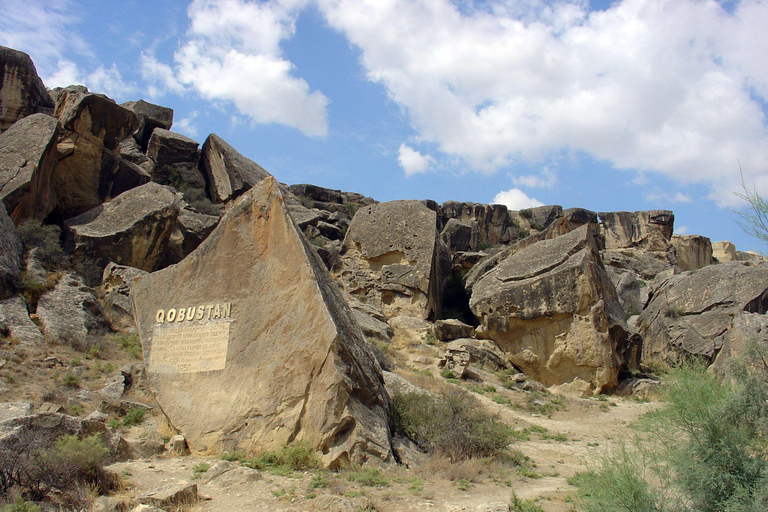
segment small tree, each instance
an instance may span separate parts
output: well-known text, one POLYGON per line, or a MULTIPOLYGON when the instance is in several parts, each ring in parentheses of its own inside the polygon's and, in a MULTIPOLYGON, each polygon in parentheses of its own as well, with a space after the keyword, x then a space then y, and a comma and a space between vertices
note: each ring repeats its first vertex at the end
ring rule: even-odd
POLYGON ((748 234, 768 244, 768 201, 759 194, 754 185, 750 189, 745 183, 743 173, 740 166, 742 192, 736 192, 735 195, 750 204, 746 211, 735 211, 741 217, 742 221, 738 222, 739 226, 748 234))

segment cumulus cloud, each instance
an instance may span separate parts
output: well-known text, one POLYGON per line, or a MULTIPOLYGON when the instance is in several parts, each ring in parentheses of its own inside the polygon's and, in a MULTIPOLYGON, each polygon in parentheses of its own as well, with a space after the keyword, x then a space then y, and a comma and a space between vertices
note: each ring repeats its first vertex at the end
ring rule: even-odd
POLYGON ((383 85, 392 99, 404 107, 421 139, 434 143, 443 154, 463 159, 472 169, 489 172, 520 161, 539 162, 557 150, 579 151, 612 163, 617 169, 636 169, 663 174, 683 183, 702 182, 712 185, 712 199, 722 203, 738 183, 737 159, 741 158, 746 172, 756 178, 768 172, 768 131, 760 102, 768 99, 768 68, 763 57, 768 51, 768 3, 746 0, 735 4, 730 13, 719 2, 690 0, 626 0, 615 2, 606 10, 589 12, 585 1, 524 2, 496 0, 454 3, 447 0, 316 0, 329 22, 361 50, 360 60, 369 79, 383 85))
POLYGON ((325 136, 327 132, 327 110, 328 100, 320 91, 311 91, 307 81, 293 75, 294 65, 282 57, 280 43, 294 35, 297 14, 307 5, 308 0, 274 0, 270 2, 257 2, 242 0, 195 0, 188 8, 190 25, 181 46, 175 54, 173 67, 159 62, 152 56, 146 56, 142 59, 145 76, 157 76, 150 93, 161 94, 164 89, 177 93, 189 87, 205 99, 231 101, 239 112, 257 123, 277 123, 293 127, 310 136, 325 136))
POLYGON ((511 176, 512 181, 515 186, 522 186, 532 188, 553 188, 558 182, 557 174, 550 169, 544 168, 539 175, 535 174, 519 176, 511 176))
POLYGON ((663 192, 658 189, 644 195, 644 199, 650 202, 659 204, 682 203, 690 203, 694 200, 687 194, 680 192, 673 194, 663 192))
POLYGON ((192 111, 185 117, 174 121, 174 129, 179 132, 183 134, 193 138, 198 136, 199 132, 198 128, 194 121, 199 115, 198 111, 192 111))
POLYGON ((524 192, 517 188, 513 188, 509 190, 500 192, 495 196, 491 202, 493 204, 501 204, 507 206, 508 209, 513 210, 518 210, 540 206, 545 204, 534 198, 527 196, 524 192))
POLYGON ((407 177, 415 174, 427 172, 431 165, 435 163, 435 159, 429 155, 423 155, 418 151, 403 143, 400 145, 398 153, 398 163, 404 171, 407 177))

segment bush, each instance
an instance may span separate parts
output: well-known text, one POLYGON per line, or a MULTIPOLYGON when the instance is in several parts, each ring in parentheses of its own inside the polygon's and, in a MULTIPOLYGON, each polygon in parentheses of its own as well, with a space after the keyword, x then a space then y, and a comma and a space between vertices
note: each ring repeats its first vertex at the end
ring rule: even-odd
POLYGON ((665 406, 641 419, 641 432, 631 444, 623 443, 606 454, 593 471, 577 479, 586 512, 617 510, 632 512, 694 510, 698 512, 727 512, 768 510, 768 461, 765 454, 768 426, 768 393, 764 376, 757 372, 751 372, 742 367, 728 379, 709 373, 704 366, 686 365, 672 371, 662 389, 665 406))
POLYGON ((277 452, 264 452, 255 458, 244 461, 244 465, 253 469, 265 470, 266 469, 280 469, 284 471, 292 471, 312 469, 319 467, 320 461, 316 454, 306 443, 300 441, 289 444, 277 452))
POLYGON ((474 457, 496 456, 501 454, 513 439, 512 430, 484 411, 475 398, 462 390, 450 390, 437 397, 419 393, 396 393, 392 396, 391 410, 396 433, 406 436, 428 452, 448 457, 453 462, 474 457))
POLYGON ((130 409, 123 418, 122 422, 123 426, 130 427, 141 424, 144 420, 145 413, 145 409, 139 407, 130 409))
POLYGON ((61 233, 60 228, 54 225, 44 225, 40 220, 30 219, 22 223, 18 228, 18 232, 25 249, 28 251, 36 248, 37 257, 40 262, 46 269, 51 271, 66 268, 70 261, 64 252, 60 243, 60 237, 61 233))

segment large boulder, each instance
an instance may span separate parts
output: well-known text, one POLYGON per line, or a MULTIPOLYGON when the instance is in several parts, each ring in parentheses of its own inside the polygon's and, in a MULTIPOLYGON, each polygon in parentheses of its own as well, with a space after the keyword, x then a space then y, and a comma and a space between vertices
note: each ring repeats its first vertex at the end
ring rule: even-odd
POLYGON ((652 210, 648 211, 628 212, 624 211, 614 212, 600 212, 599 216, 601 221, 603 248, 608 249, 639 248, 648 251, 666 251, 674 229, 674 213, 667 210, 652 210))
POLYGON ((733 261, 737 261, 738 260, 736 248, 734 244, 728 241, 718 241, 712 243, 712 255, 713 259, 721 263, 733 261))
POLYGON ((263 168, 254 162, 244 157, 221 138, 214 134, 210 134, 203 145, 200 161, 200 166, 208 181, 212 200, 219 203, 226 202, 239 196, 269 175, 263 168))
POLYGON ((0 46, 0 134, 17 121, 32 114, 41 112, 48 113, 54 106, 53 102, 37 72, 31 58, 25 53, 5 47, 0 46))
POLYGON ((124 265, 120 265, 110 262, 104 270, 102 280, 102 287, 104 294, 105 315, 114 329, 122 329, 134 327, 130 294, 131 287, 134 279, 148 273, 140 269, 124 265))
POLYGON ((71 345, 80 351, 88 349, 89 335, 101 335, 109 329, 103 313, 102 307, 90 288, 86 287, 81 277, 75 274, 66 273, 61 277, 54 288, 42 295, 38 301, 36 312, 42 329, 47 340, 52 343, 71 345))
POLYGON ((218 216, 203 214, 186 208, 181 209, 177 219, 176 224, 170 236, 165 258, 163 260, 162 266, 174 264, 180 261, 200 245, 200 244, 212 231, 220 220, 218 216))
POLYGON ((16 296, 0 301, 0 338, 4 337, 9 338, 22 347, 40 346, 44 344, 44 338, 38 327, 34 324, 30 318, 25 300, 20 296, 16 296))
POLYGON ((7 214, 4 204, 0 201, 0 299, 11 294, 18 288, 21 283, 21 259, 23 251, 23 246, 15 227, 7 214))
POLYGON ((147 150, 147 154, 154 162, 154 180, 163 184, 170 184, 178 189, 185 188, 192 188, 201 189, 205 188, 206 183, 203 175, 198 168, 199 150, 198 152, 199 143, 183 135, 160 128, 156 128, 149 139, 147 150))
MULTIPOLYGON (((517 239, 519 233, 517 227, 512 223, 506 206, 497 204, 488 205, 465 202, 447 201, 441 205, 438 211, 440 224, 443 231, 447 228, 451 220, 462 222, 474 228, 476 233, 473 241, 465 248, 458 248, 454 250, 477 250, 477 245, 492 245, 517 239)), ((453 231, 452 227, 449 232, 453 231)))
POLYGON ((481 324, 476 336, 491 338, 507 353, 511 361, 528 375, 548 386, 576 381, 587 384, 595 392, 607 391, 616 386, 620 366, 628 361, 627 327, 615 291, 600 261, 594 224, 588 224, 561 236, 533 244, 509 255, 475 282, 470 299, 470 308, 481 324))
POLYGON ((723 347, 724 339, 732 326, 735 316, 743 312, 765 314, 768 310, 768 264, 754 265, 738 262, 730 262, 710 266, 670 277, 653 290, 649 302, 639 319, 639 333, 643 339, 642 361, 646 364, 675 363, 688 357, 697 357, 711 363, 723 347))
POLYGON ((675 248, 677 264, 682 271, 696 270, 708 265, 712 264, 712 246, 709 238, 699 235, 673 235, 670 240, 673 247, 675 248))
POLYGON ((134 113, 102 95, 89 93, 76 87, 68 87, 60 92, 57 99, 56 114, 64 129, 57 146, 59 157, 54 173, 53 180, 58 202, 54 215, 55 220, 65 220, 81 214, 135 185, 146 181, 146 173, 127 162, 123 163, 119 153, 119 143, 134 133, 139 126, 139 119, 134 113))
POLYGON ((184 434, 193 452, 214 452, 237 449, 250 453, 275 448, 299 440, 320 451, 325 465, 333 467, 349 461, 390 460, 388 401, 380 369, 328 271, 289 217, 276 181, 269 176, 234 202, 210 236, 197 249, 178 264, 136 280, 132 292, 136 322, 142 342, 150 383, 161 406, 173 425, 184 434))
POLYGON ((59 132, 59 124, 56 119, 44 114, 34 114, 19 121, 6 131, 0 135, 0 199, 4 204, 11 219, 18 225, 30 218, 43 220, 56 206, 56 196, 52 183, 52 175, 57 159, 56 143, 59 132))
POLYGON ((125 102, 121 106, 135 113, 139 118, 141 125, 134 135, 135 139, 141 147, 146 149, 150 136, 155 128, 170 130, 173 122, 173 110, 169 108, 150 103, 143 100, 125 102))
POLYGON ((437 318, 440 312, 442 288, 446 278, 450 275, 450 253, 438 234, 436 228, 436 214, 419 201, 394 201, 361 208, 354 217, 344 240, 339 263, 334 272, 344 290, 359 299, 383 309, 388 317, 405 314, 427 318, 437 318))
POLYGON ((112 200, 66 222, 64 245, 68 252, 72 253, 76 260, 86 256, 100 261, 105 266, 110 261, 148 271, 155 270, 163 259, 182 204, 180 195, 168 187, 151 182, 121 194, 112 200))

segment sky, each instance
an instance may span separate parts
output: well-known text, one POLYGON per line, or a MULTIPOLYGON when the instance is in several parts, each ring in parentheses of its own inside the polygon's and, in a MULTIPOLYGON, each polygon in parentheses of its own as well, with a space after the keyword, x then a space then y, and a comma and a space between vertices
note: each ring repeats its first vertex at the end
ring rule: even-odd
POLYGON ((740 249, 768 253, 768 247, 742 232, 735 211, 746 206, 737 196, 742 184, 768 197, 768 2, 681 0, 193 0, 0 0, 0 44, 29 53, 47 87, 83 84, 120 102, 141 99, 174 109, 174 130, 201 142, 213 132, 286 184, 305 183, 360 193, 378 200, 425 199, 505 204, 513 210, 550 203, 599 211, 674 210, 676 232, 732 241, 740 249))

